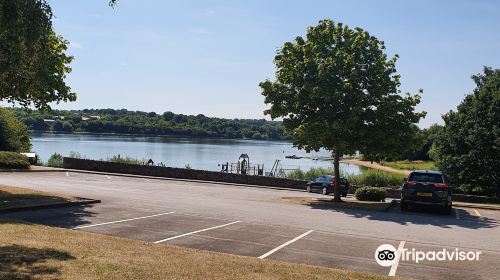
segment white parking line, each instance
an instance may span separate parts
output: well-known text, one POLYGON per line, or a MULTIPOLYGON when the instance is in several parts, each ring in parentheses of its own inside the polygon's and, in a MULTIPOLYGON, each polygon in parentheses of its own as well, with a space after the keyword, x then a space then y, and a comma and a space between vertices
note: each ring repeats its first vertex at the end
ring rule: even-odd
POLYGON ((458 209, 454 209, 457 221, 458 220, 460 219, 460 215, 458 209))
POLYGON ((395 276, 403 250, 405 243, 405 241, 401 241, 398 247, 396 255, 396 262, 392 265, 389 273, 388 276, 395 276))
POLYGON ((313 230, 310 230, 293 239, 286 242, 279 246, 264 254, 258 257, 258 258, 263 259, 271 255, 277 251, 291 244, 313 232, 313 230))
POLYGON ((154 217, 171 214, 176 213, 174 212, 166 212, 168 213, 164 213, 147 216, 140 217, 128 219, 121 220, 108 222, 96 224, 80 226, 72 228, 74 229, 79 229, 92 227, 104 225, 119 223, 123 222, 136 220, 149 218, 154 217))
POLYGON ((69 172, 66 172, 66 176, 69 177, 69 172))
POLYGON ((106 175, 105 175, 108 180, 112 179, 111 178, 110 176, 106 175))
POLYGON ((195 231, 183 234, 168 238, 164 239, 154 242, 155 244, 160 243, 171 240, 186 236, 202 232, 206 231, 223 227, 238 223, 242 222, 240 221, 236 221, 234 222, 228 223, 226 224, 208 228, 195 231))
POLYGON ((481 216, 480 212, 476 209, 473 208, 473 210, 476 216, 481 217, 481 216))

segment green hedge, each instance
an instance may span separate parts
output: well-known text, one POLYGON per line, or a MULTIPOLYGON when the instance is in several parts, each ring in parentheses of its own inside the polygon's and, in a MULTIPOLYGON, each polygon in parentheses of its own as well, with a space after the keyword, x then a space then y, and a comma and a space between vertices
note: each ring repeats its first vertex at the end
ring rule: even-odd
POLYGON ((372 187, 361 187, 356 190, 355 195, 358 200, 363 201, 381 201, 385 200, 386 195, 385 190, 384 188, 372 187))
POLYGON ((29 169, 30 165, 28 157, 25 156, 18 153, 12 152, 8 152, 0 151, 0 169, 29 169))

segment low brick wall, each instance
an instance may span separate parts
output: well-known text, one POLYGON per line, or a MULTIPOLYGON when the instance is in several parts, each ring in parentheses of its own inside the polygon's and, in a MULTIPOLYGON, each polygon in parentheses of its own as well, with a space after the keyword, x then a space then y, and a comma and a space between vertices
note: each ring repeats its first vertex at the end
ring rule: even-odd
POLYGON ((167 167, 151 166, 118 163, 103 161, 99 161, 83 159, 69 158, 65 157, 63 160, 63 167, 67 169, 72 169, 92 171, 125 174, 139 175, 161 177, 169 178, 186 179, 231 183, 266 186, 295 189, 305 189, 307 181, 261 176, 256 176, 219 172, 189 169, 167 167))

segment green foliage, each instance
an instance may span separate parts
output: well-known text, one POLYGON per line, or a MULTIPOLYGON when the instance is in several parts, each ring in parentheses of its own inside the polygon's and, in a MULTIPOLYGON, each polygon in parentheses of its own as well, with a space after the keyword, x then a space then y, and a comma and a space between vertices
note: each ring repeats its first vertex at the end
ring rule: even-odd
POLYGON ((0 107, 0 151, 25 152, 29 152, 31 148, 30 137, 28 127, 18 120, 13 113, 6 109, 0 107))
POLYGON ((410 161, 407 160, 403 161, 397 161, 391 162, 385 161, 381 161, 380 164, 386 166, 401 170, 437 170, 437 168, 434 163, 435 162, 429 161, 410 161))
POLYGON ((472 76, 477 86, 472 94, 466 96, 455 112, 451 111, 443 116, 445 125, 442 131, 437 135, 432 152, 437 165, 449 178, 451 183, 456 186, 462 191, 469 194, 495 195, 500 197, 500 69, 495 69, 484 67, 484 73, 472 76))
POLYGON ((0 151, 0 169, 29 169, 30 165, 28 157, 25 156, 15 152, 8 152, 0 151))
MULTIPOLYGON (((335 176, 339 177, 339 157, 344 154, 353 154, 358 151, 372 158, 397 155, 406 149, 408 140, 414 136, 415 125, 426 113, 416 113, 414 107, 420 102, 420 96, 407 94, 401 97, 398 88, 400 84, 395 65, 398 56, 389 59, 385 53, 384 43, 360 28, 353 29, 330 20, 322 20, 316 26, 307 28, 306 38, 297 37, 294 42, 286 42, 276 55, 274 61, 276 68, 276 81, 267 80, 259 84, 266 103, 271 105, 265 113, 275 119, 281 117, 286 131, 292 134, 294 145, 307 151, 325 149, 334 152, 334 164, 335 176)), ((334 198, 339 199, 337 187, 334 198)))
POLYGON ((63 167, 63 157, 61 154, 55 153, 53 154, 52 154, 50 158, 49 158, 47 162, 47 166, 52 167, 63 167))
POLYGON ((43 109, 50 108, 49 103, 55 102, 76 100, 76 96, 65 83, 66 74, 71 71, 69 64, 73 58, 65 54, 69 42, 54 32, 52 26, 52 11, 46 0, 1 0, 0 5, 0 100, 5 100, 12 103, 17 103, 25 107, 32 106, 43 109))
POLYGON ((367 169, 360 175, 348 175, 347 178, 352 184, 357 185, 375 187, 391 187, 393 188, 401 186, 404 178, 404 175, 393 173, 381 171, 373 169, 367 169))
POLYGON ((292 171, 287 174, 287 178, 290 179, 301 180, 305 179, 305 174, 302 170, 298 169, 292 171))
POLYGON ((107 161, 118 163, 135 164, 141 164, 145 161, 139 159, 127 156, 123 157, 119 155, 115 155, 110 158, 107 159, 107 161))
POLYGON ((312 168, 304 174, 305 179, 310 180, 311 180, 321 175, 334 175, 334 171, 333 168, 323 168, 320 167, 316 168, 312 168))
POLYGON ((358 200, 363 201, 381 201, 385 200, 385 196, 386 196, 384 188, 374 187, 360 187, 362 188, 358 188, 355 192, 355 196, 358 200))
POLYGON ((69 153, 69 157, 71 158, 82 159, 86 159, 86 157, 81 155, 79 152, 72 151, 69 153))
POLYGON ((161 115, 151 112, 105 109, 65 111, 66 110, 40 111, 27 112, 20 109, 11 109, 24 123, 34 130, 47 131, 70 132, 74 131, 79 132, 109 133, 149 135, 167 135, 201 137, 214 137, 240 139, 242 138, 280 140, 290 139, 290 136, 285 135, 281 122, 267 121, 263 119, 259 120, 233 119, 210 118, 203 115, 190 116, 166 112, 161 115), (56 121, 51 124, 45 123, 43 119, 51 119, 56 121))

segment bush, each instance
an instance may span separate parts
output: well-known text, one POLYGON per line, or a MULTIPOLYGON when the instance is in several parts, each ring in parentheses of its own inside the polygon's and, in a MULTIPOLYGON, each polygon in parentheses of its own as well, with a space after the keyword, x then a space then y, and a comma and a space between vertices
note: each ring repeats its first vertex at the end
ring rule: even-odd
POLYGON ((52 167, 63 167, 63 158, 61 154, 55 153, 53 154, 52 154, 47 163, 47 166, 52 167))
POLYGON ((6 152, 0 151, 0 169, 29 169, 30 167, 30 163, 28 157, 25 156, 15 152, 6 152))
POLYGON ((355 195, 358 200, 363 201, 384 201, 386 196, 384 188, 374 187, 361 187, 356 190, 355 195))
POLYGON ((107 159, 107 161, 118 163, 133 164, 142 164, 143 162, 144 161, 135 158, 126 156, 127 157, 122 157, 119 155, 115 155, 112 157, 107 159))
POLYGON ((288 179, 295 179, 299 180, 301 179, 305 179, 305 175, 303 171, 299 169, 295 170, 294 170, 288 173, 287 176, 288 179))
POLYGON ((379 187, 392 187, 392 188, 401 186, 405 175, 386 172, 372 169, 368 169, 359 175, 348 175, 347 178, 351 184, 364 186, 379 187))
POLYGON ((10 111, 6 109, 0 108, 0 151, 23 152, 29 152, 31 148, 30 137, 28 127, 16 118, 14 114, 10 111))
POLYGON ((334 175, 334 171, 333 168, 311 168, 310 170, 306 172, 304 176, 305 178, 306 179, 311 180, 318 176, 323 175, 334 175))

